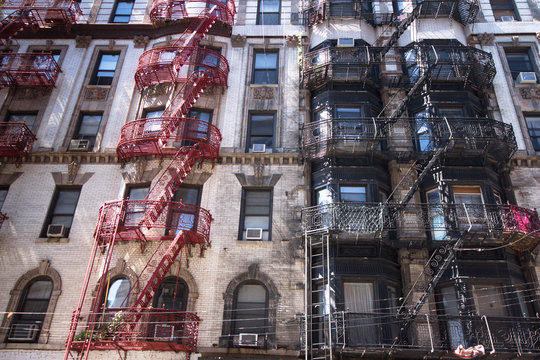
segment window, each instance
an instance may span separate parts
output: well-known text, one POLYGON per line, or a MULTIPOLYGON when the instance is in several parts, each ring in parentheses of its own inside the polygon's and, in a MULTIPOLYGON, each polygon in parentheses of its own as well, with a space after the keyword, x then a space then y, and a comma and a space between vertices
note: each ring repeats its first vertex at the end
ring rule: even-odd
POLYGON ((280 0, 259 0, 258 2, 257 25, 280 25, 280 0))
POLYGON ((51 279, 47 277, 38 277, 26 286, 14 317, 9 330, 8 341, 13 342, 37 342, 49 305, 53 288, 53 283, 51 279))
POLYGON ((207 142, 208 138, 209 126, 208 126, 212 121, 213 112, 211 110, 193 109, 188 112, 188 117, 196 119, 201 121, 195 122, 188 122, 184 128, 184 133, 182 136, 185 140, 183 141, 182 146, 193 146, 197 142, 207 142))
POLYGON ((252 190, 244 189, 243 193, 241 229, 240 236, 241 240, 258 240, 269 241, 271 238, 271 218, 272 190, 252 190))
POLYGON ((442 320, 446 322, 446 329, 447 335, 451 348, 457 348, 461 343, 461 345, 465 344, 464 332, 462 326, 459 316, 459 306, 456 292, 453 286, 445 286, 440 289, 441 302, 445 316, 442 320))
POLYGON ((525 118, 531 142, 535 151, 540 151, 540 115, 526 115, 525 118))
POLYGON ((46 222, 41 235, 42 237, 46 237, 49 225, 62 225, 66 228, 65 235, 67 238, 71 227, 81 190, 80 188, 57 188, 54 195, 46 222))
POLYGON ((506 57, 509 68, 513 79, 517 80, 520 72, 535 72, 534 62, 529 49, 521 48, 523 49, 505 49, 506 57))
POLYGON ((82 113, 80 117, 75 133, 72 140, 78 140, 76 143, 72 142, 69 148, 71 148, 77 145, 79 149, 82 147, 83 149, 92 150, 94 146, 99 128, 102 118, 102 114, 86 114, 82 113))
POLYGON ((111 16, 110 23, 129 23, 132 11, 134 4, 134 0, 118 0, 114 9, 111 16))
POLYGON ((249 121, 248 130, 249 132, 247 144, 247 152, 259 151, 262 152, 272 152, 274 144, 274 131, 275 113, 260 114, 258 113, 251 113, 249 116, 249 121), (256 144, 260 146, 252 146, 256 144))
POLYGON ((424 109, 418 112, 414 115, 415 123, 414 144, 415 150, 423 152, 433 150, 434 145, 433 142, 434 135, 433 137, 432 125, 429 119, 429 109, 424 109))
POLYGON ((248 333, 263 335, 267 332, 267 308, 268 306, 267 291, 265 287, 257 283, 247 283, 239 286, 237 290, 234 309, 234 316, 233 334, 248 333))
POLYGON ((344 298, 345 310, 347 313, 349 330, 347 334, 348 343, 352 346, 377 344, 377 340, 378 328, 376 318, 373 314, 374 310, 374 284, 370 282, 344 282, 344 298))
POLYGON ((254 65, 253 84, 277 84, 278 55, 278 52, 261 50, 256 50, 254 54, 254 65))
POLYGON ((143 217, 146 209, 146 205, 144 201, 150 189, 149 184, 145 184, 141 185, 131 185, 127 187, 124 197, 131 201, 128 207, 125 218, 125 225, 138 226, 140 221, 143 217))
POLYGON ((483 199, 480 187, 478 186, 453 186, 454 198, 459 223, 461 230, 467 230, 471 224, 472 225, 472 229, 479 230, 486 226, 487 226, 487 217, 483 203, 483 199))
POLYGON ((171 276, 164 279, 160 285, 154 296, 153 303, 153 307, 157 309, 165 309, 182 311, 186 311, 187 306, 188 292, 189 292, 188 287, 185 281, 175 276, 171 276))
POLYGON ((337 138, 345 140, 349 139, 351 140, 355 140, 362 136, 365 130, 363 124, 360 120, 363 115, 362 106, 342 105, 336 105, 336 109, 337 126, 335 132, 333 136, 337 138))
POLYGON ((440 199, 440 194, 439 190, 432 190, 427 193, 428 211, 428 215, 430 220, 431 230, 432 239, 437 241, 440 240, 444 240, 446 236, 446 228, 443 209, 440 199))
POLYGON ((367 190, 366 186, 340 186, 340 198, 342 202, 367 202, 367 190))
POLYGON ((144 109, 142 117, 150 120, 145 121, 144 125, 143 136, 146 137, 152 137, 156 136, 161 132, 163 124, 163 119, 162 121, 161 116, 165 109, 160 107, 159 109, 144 109))
POLYGON ((32 130, 35 124, 37 117, 37 112, 9 112, 7 117, 6 122, 17 123, 23 123, 31 130, 32 130))
POLYGON ((201 187, 189 186, 182 185, 176 192, 173 198, 173 201, 178 201, 187 205, 178 210, 178 209, 173 210, 169 216, 169 228, 173 229, 175 235, 181 230, 196 231, 198 223, 199 208, 202 190, 201 187))
POLYGON ((508 19, 505 17, 511 17, 515 20, 519 20, 517 12, 516 13, 514 4, 512 0, 490 0, 491 7, 496 21, 501 21, 507 20, 513 21, 509 18, 508 19))
POLYGON ((212 51, 199 50, 198 55, 199 53, 199 58, 197 58, 195 62, 203 65, 199 66, 195 66, 195 71, 203 71, 207 69, 207 67, 213 68, 217 68, 219 64, 219 54, 221 54, 221 48, 209 46, 200 47, 200 48, 207 49, 212 51))
POLYGON ((89 85, 111 85, 112 83, 115 72, 119 58, 119 53, 100 53, 96 63, 97 65, 89 85))
POLYGON ((106 296, 105 309, 112 309, 126 307, 128 306, 129 295, 131 287, 129 279, 125 277, 120 277, 111 281, 110 285, 107 291, 106 296))

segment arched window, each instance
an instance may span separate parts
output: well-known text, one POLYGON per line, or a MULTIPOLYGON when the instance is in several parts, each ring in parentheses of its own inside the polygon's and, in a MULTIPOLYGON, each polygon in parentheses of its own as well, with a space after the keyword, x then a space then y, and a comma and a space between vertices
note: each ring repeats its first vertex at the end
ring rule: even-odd
POLYGON ((111 282, 107 291, 105 295, 106 299, 105 308, 119 308, 128 306, 129 295, 131 287, 130 280, 126 277, 118 277, 111 282))
POLYGON ((17 308, 17 312, 11 324, 7 340, 13 342, 37 342, 46 314, 53 289, 53 281, 48 277, 38 277, 26 286, 17 308))
POLYGON ((185 281, 177 277, 172 276, 164 279, 154 296, 153 303, 153 307, 156 309, 164 309, 186 311, 189 291, 188 287, 185 281))
POLYGON ((244 283, 237 288, 235 300, 235 305, 233 311, 234 323, 233 330, 233 334, 246 333, 264 335, 267 331, 267 316, 268 300, 267 291, 265 287, 259 283, 253 283, 244 283))

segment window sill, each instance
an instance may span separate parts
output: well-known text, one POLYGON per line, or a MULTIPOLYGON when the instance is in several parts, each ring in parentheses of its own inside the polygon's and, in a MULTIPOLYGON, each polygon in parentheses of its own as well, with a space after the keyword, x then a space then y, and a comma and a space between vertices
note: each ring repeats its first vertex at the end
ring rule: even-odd
POLYGON ((69 238, 67 237, 57 238, 51 237, 49 238, 45 237, 41 237, 36 240, 36 243, 69 243, 69 238))
POLYGON ((280 86, 277 84, 250 84, 250 87, 253 88, 259 88, 266 87, 277 88, 280 86))
POLYGON ((3 343, 5 344, 0 344, 0 349, 17 349, 38 350, 64 350, 66 349, 62 346, 49 344, 33 343, 3 343))
POLYGON ((254 247, 269 248, 273 246, 273 242, 271 241, 260 241, 246 240, 238 239, 237 244, 238 247, 254 247))

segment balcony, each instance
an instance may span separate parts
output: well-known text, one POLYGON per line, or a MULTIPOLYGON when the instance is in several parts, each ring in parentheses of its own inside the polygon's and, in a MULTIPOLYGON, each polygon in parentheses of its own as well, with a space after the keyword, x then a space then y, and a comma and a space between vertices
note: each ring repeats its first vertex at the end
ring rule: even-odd
POLYGON ((31 150, 34 142, 37 138, 24 123, 0 122, 0 156, 3 156, 11 158, 20 158, 26 156, 31 150))
POLYGON ((149 155, 173 155, 183 146, 191 146, 195 144, 199 145, 199 151, 203 152, 205 158, 217 158, 221 140, 221 135, 218 128, 211 124, 194 118, 183 118, 162 117, 158 118, 145 118, 129 122, 122 127, 120 138, 117 148, 118 158, 125 159, 149 155), (173 127, 175 129, 173 134, 168 135, 165 141, 163 141, 165 131, 173 127))
POLYGON ((190 46, 186 47, 180 46, 168 46, 151 49, 146 51, 141 55, 135 75, 135 80, 139 89, 162 83, 183 82, 187 79, 178 77, 178 72, 180 67, 186 65, 190 65, 194 66, 196 71, 204 71, 211 79, 211 85, 218 86, 227 86, 227 81, 229 70, 229 66, 226 58, 216 51, 210 49, 190 46))
POLYGON ((431 76, 433 82, 452 82, 464 87, 470 86, 474 89, 481 90, 487 89, 491 87, 496 72, 494 63, 491 54, 473 47, 463 46, 454 46, 432 45, 421 43, 417 43, 404 48, 400 48, 403 73, 402 85, 411 86, 429 67, 433 65, 431 76))
POLYGON ((212 220, 211 214, 206 210, 197 206, 175 201, 131 200, 119 200, 106 203, 101 207, 99 220, 95 232, 96 240, 100 243, 106 243, 116 236, 116 241, 138 241, 142 244, 147 241, 166 240, 172 240, 178 232, 183 231, 188 234, 189 244, 199 244, 203 247, 209 244, 210 224, 212 220))
POLYGON ((487 118, 468 118, 448 119, 440 117, 431 118, 402 118, 394 124, 387 118, 330 119, 303 125, 302 130, 302 147, 304 158, 312 160, 327 156, 352 155, 366 154, 375 151, 386 153, 389 158, 406 159, 427 156, 439 146, 445 143, 452 137, 454 145, 448 149, 447 154, 456 154, 460 156, 488 156, 499 161, 507 161, 517 149, 517 145, 511 125, 487 118))
POLYGON ((26 10, 25 15, 31 18, 33 22, 40 26, 65 25, 75 24, 78 17, 82 15, 78 2, 70 0, 5 0, 3 3, 2 8, 6 10, 26 10))
MULTIPOLYGON (((427 352, 431 352, 434 356, 447 354, 460 344, 466 348, 480 344, 484 346, 486 354, 491 352, 522 355, 526 358, 536 358, 540 352, 540 345, 538 341, 538 334, 540 330, 540 319, 534 318, 475 316, 419 316, 413 324, 407 334, 407 338, 393 343, 399 332, 401 322, 396 316, 389 313, 358 313, 345 311, 332 313, 333 342, 337 348, 342 349, 343 353, 351 355, 355 353, 378 353, 392 349, 397 355, 402 351, 406 351, 409 357, 417 353, 419 359, 427 352), (470 333, 465 332, 467 328, 473 329, 470 333)), ((321 339, 329 334, 320 323, 315 322, 313 326, 315 339, 321 339)))
MULTIPOLYGON (((304 21, 306 25, 311 27, 328 19, 362 19, 374 26, 381 25, 388 25, 395 26, 412 11, 414 2, 406 1, 398 1, 387 4, 380 1, 364 1, 354 0, 351 2, 335 1, 330 1, 326 0, 318 3, 312 2, 308 8, 304 12, 304 21)), ((422 2, 420 13, 420 18, 444 19, 451 18, 465 25, 469 24, 474 22, 478 13, 479 5, 477 0, 454 0, 450 1, 428 0, 422 2)))
POLYGON ((0 88, 13 87, 36 87, 47 88, 54 87, 58 76, 60 72, 60 68, 51 54, 37 53, 0 53, 0 88))
POLYGON ((377 83, 378 79, 376 67, 378 63, 377 58, 377 52, 378 48, 365 46, 359 47, 342 48, 330 47, 325 48, 305 54, 303 60, 303 85, 309 89, 314 89, 323 85, 330 81, 368 81, 373 83, 377 83))
MULTIPOLYGON (((80 351, 84 346, 85 339, 91 339, 90 349, 97 350, 115 350, 119 349, 128 350, 166 351, 185 352, 196 352, 197 346, 199 319, 196 314, 177 310, 157 309, 117 308, 119 309, 107 309, 104 314, 100 312, 97 316, 98 320, 96 324, 88 324, 77 329, 73 344, 73 350, 80 351), (142 315, 140 319, 134 326, 130 319, 142 315)), ((86 317, 94 314, 88 314, 81 314, 86 317)))
POLYGON ((152 8, 150 12, 150 19, 155 23, 177 21, 189 18, 198 17, 203 9, 209 9, 216 6, 217 21, 229 26, 233 25, 235 12, 236 13, 234 1, 232 0, 221 1, 217 0, 206 0, 204 1, 198 0, 178 1, 172 0, 154 0, 152 8))
POLYGON ((464 245, 479 246, 491 246, 508 245, 515 250, 521 252, 534 250, 540 241, 540 221, 536 211, 512 205, 486 204, 408 204, 403 206, 396 204, 346 202, 338 202, 305 208, 302 212, 302 225, 304 230, 308 232, 319 232, 324 231, 355 234, 357 238, 367 239, 382 235, 389 236, 388 233, 396 229, 400 237, 409 234, 426 234, 434 243, 452 240, 467 233, 467 240, 464 245))

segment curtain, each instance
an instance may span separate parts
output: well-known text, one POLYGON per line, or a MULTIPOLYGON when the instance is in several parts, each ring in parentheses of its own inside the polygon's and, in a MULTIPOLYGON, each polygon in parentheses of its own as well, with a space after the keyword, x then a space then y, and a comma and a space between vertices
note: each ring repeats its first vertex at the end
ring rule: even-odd
POLYGON ((352 346, 368 345, 377 344, 377 336, 379 332, 377 328, 376 319, 374 313, 374 308, 373 283, 365 283, 356 282, 352 283, 344 283, 344 291, 345 309, 347 313, 346 330, 348 343, 352 346))

